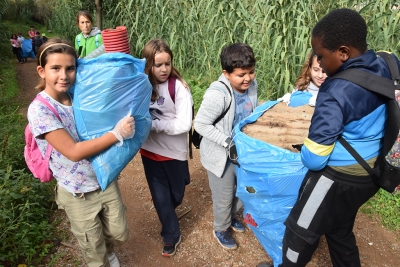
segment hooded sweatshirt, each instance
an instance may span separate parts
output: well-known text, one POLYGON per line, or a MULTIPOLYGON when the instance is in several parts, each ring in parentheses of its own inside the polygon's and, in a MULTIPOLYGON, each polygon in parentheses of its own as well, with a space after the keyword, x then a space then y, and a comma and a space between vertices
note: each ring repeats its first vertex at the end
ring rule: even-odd
POLYGON ((76 36, 75 41, 75 48, 78 52, 81 58, 85 57, 91 52, 103 44, 103 42, 101 32, 97 27, 93 27, 89 35, 85 36, 81 33, 76 36), (97 38, 97 45, 96 42, 96 35, 98 35, 97 38))

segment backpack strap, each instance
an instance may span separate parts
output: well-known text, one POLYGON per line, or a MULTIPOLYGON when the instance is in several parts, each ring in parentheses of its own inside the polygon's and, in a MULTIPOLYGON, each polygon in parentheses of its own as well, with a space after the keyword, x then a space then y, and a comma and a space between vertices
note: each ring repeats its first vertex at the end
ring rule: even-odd
POLYGON ((95 39, 96 48, 100 47, 99 46, 98 35, 100 34, 96 34, 95 39))
MULTIPOLYGON (((175 77, 171 75, 170 76, 168 80, 168 90, 171 98, 174 104, 175 104, 175 93, 176 77, 175 77)), ((192 145, 192 132, 191 129, 188 133, 189 137, 189 158, 192 159, 193 159, 193 155, 192 148, 191 143, 192 145)), ((194 117, 194 106, 192 106, 192 121, 194 117)))
POLYGON ((80 33, 77 38, 77 43, 79 48, 80 46, 80 42, 82 34, 83 33, 80 33))
POLYGON ((232 94, 228 86, 222 81, 220 81, 226 88, 229 93, 231 97, 231 101, 227 109, 214 121, 213 125, 215 126, 215 124, 219 122, 226 114, 230 108, 232 101, 232 94))
POLYGON ((171 98, 174 104, 175 104, 175 91, 176 77, 175 77, 171 75, 170 76, 168 80, 168 90, 171 98))
POLYGON ((356 160, 368 173, 369 175, 373 175, 374 173, 374 171, 369 165, 354 148, 341 136, 338 139, 338 140, 342 145, 356 160))
MULTIPOLYGON (((400 85, 396 84, 400 77, 399 70, 397 63, 393 57, 387 53, 383 52, 378 52, 377 55, 383 58, 388 66, 391 74, 391 79, 386 78, 360 70, 354 69, 348 69, 333 76, 332 79, 337 78, 344 79, 354 83, 362 87, 367 90, 374 92, 389 98, 387 105, 388 118, 385 124, 385 132, 382 150, 377 159, 377 165, 381 161, 384 156, 388 153, 397 137, 399 132, 400 124, 396 115, 399 111, 398 103, 395 99, 395 90, 400 89, 400 85)), ((342 145, 356 160, 370 175, 374 175, 374 171, 352 146, 341 136, 337 139, 342 145)))
POLYGON ((400 79, 400 75, 397 62, 396 61, 391 55, 385 52, 377 52, 376 54, 379 56, 384 59, 389 68, 391 75, 391 77, 394 83, 395 87, 396 90, 400 90, 400 85, 399 83, 400 79))
MULTIPOLYGON (((48 107, 56 116, 59 120, 61 122, 62 122, 61 118, 58 113, 54 108, 44 97, 39 94, 38 94, 34 100, 38 100, 39 101, 48 107)), ((51 153, 53 148, 49 142, 46 149, 45 157, 44 158, 45 160, 49 160, 50 158, 51 153)))
POLYGON ((39 101, 48 107, 56 116, 60 121, 61 122, 62 122, 61 118, 58 113, 54 108, 44 97, 39 94, 38 94, 34 100, 38 100, 39 101))
POLYGON ((394 92, 394 88, 393 80, 376 75, 362 70, 356 69, 347 69, 335 75, 330 79, 342 79, 347 80, 360 86, 370 91, 377 93, 386 97, 390 99, 395 99, 394 92))

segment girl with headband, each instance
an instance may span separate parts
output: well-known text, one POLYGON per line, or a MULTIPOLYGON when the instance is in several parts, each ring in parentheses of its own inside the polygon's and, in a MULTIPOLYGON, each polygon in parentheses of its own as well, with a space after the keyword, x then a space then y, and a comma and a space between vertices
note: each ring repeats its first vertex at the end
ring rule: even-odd
POLYGON ((77 239, 87 264, 90 267, 107 266, 116 267, 120 266, 118 259, 114 253, 114 247, 127 240, 128 236, 127 221, 125 215, 126 206, 123 204, 117 180, 110 184, 105 191, 101 191, 96 176, 88 159, 113 145, 122 144, 124 140, 133 137, 135 130, 135 123, 133 117, 129 116, 124 117, 118 122, 113 130, 96 139, 80 142, 77 132, 73 113, 71 96, 68 91, 75 81, 77 62, 77 55, 75 49, 60 39, 52 38, 40 47, 38 54, 38 65, 37 70, 41 80, 36 89, 41 91, 28 108, 28 118, 32 133, 35 137, 40 150, 43 156, 49 143, 53 148, 49 162, 49 166, 57 182, 56 191, 56 201, 60 209, 64 209, 71 223, 71 230, 77 239), (58 114, 54 113, 42 100, 48 102, 58 114))

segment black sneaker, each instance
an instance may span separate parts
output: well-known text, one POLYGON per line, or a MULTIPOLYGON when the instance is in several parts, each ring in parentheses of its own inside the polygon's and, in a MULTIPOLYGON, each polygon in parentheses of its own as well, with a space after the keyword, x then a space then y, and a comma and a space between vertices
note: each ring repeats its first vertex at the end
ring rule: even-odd
POLYGON ((181 236, 179 236, 179 240, 174 244, 164 244, 164 246, 162 250, 162 256, 168 257, 172 256, 176 253, 177 247, 180 244, 181 240, 181 236))

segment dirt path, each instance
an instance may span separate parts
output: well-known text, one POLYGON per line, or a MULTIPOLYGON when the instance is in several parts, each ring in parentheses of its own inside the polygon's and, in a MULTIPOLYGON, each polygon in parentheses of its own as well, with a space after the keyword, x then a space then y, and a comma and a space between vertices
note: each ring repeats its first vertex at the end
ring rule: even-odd
MULTIPOLYGON (((238 244, 238 249, 231 251, 226 251, 219 246, 212 236, 212 224, 213 220, 211 196, 206 173, 199 160, 199 151, 194 149, 194 159, 189 161, 191 177, 191 184, 187 186, 185 197, 178 214, 191 210, 180 219, 182 234, 182 242, 176 255, 170 258, 161 257, 162 240, 159 234, 161 228, 154 208, 151 199, 140 158, 136 156, 123 171, 119 179, 119 183, 125 203, 128 209, 127 216, 129 222, 130 236, 128 242, 115 250, 123 267, 180 266, 184 267, 201 266, 255 266, 258 262, 270 259, 251 231, 247 230, 243 233, 234 233, 233 235, 238 244)), ((371 219, 364 214, 359 213, 354 229, 360 251, 360 256, 363 267, 400 267, 400 233, 388 231, 375 219, 371 219)), ((56 216, 63 218, 59 231, 65 232, 65 239, 52 257, 56 260, 46 259, 49 263, 42 266, 84 266, 80 252, 75 240, 68 231, 69 226, 63 211, 57 211, 56 216)), ((17 65, 18 74, 21 93, 22 113, 26 114, 26 107, 35 96, 37 92, 33 89, 38 80, 35 61, 29 58, 27 63, 17 65)), ((326 267, 331 266, 329 255, 325 241, 323 238, 319 247, 308 267, 326 267)))

